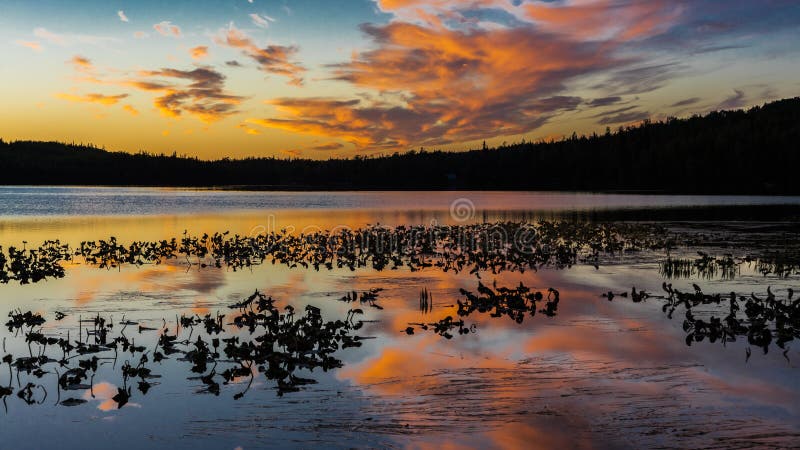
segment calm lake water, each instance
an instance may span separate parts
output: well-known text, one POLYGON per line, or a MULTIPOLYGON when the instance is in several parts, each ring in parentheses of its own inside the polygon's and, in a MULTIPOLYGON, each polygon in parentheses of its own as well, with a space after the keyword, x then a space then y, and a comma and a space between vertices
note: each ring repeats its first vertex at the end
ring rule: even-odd
MULTIPOLYGON (((145 393, 119 373, 126 361, 136 367, 141 354, 103 352, 87 388, 65 391, 56 387, 65 370, 54 363, 41 377, 21 373, 22 380, 34 379, 29 406, 17 395, 26 384, 0 364, 0 386, 13 386, 1 412, 2 448, 105 448, 244 449, 274 447, 530 448, 791 447, 800 442, 800 346, 790 341, 783 349, 772 344, 767 353, 740 336, 735 342, 687 342, 682 308, 670 320, 659 298, 665 281, 687 293, 698 283, 704 292, 766 297, 768 288, 781 299, 800 289, 798 272, 763 274, 756 262, 740 264, 734 277, 698 272, 676 280, 663 276, 664 249, 622 254, 561 269, 468 273, 429 267, 378 271, 370 268, 320 270, 268 263, 241 270, 196 266, 177 259, 162 264, 99 269, 79 259, 65 265, 66 277, 32 284, 0 283, 0 313, 33 310, 48 319, 40 328, 44 336, 88 340, 86 320, 101 314, 149 354, 146 366, 159 376, 145 393), (229 307, 257 290, 273 297, 281 311, 289 304, 299 313, 307 304, 319 308, 325 320, 345 319, 355 307, 364 310, 361 346, 337 350, 342 368, 298 372, 317 382, 279 396, 275 382, 255 371, 252 377, 238 376, 220 387, 219 396, 207 392, 199 374, 178 354, 158 363, 152 360, 159 336, 165 332, 190 343, 205 331, 178 326, 179 316, 236 315, 229 307), (523 322, 476 312, 463 319, 474 330, 448 339, 414 325, 415 334, 403 332, 412 324, 431 323, 456 314, 462 290, 477 292, 479 281, 488 286, 525 286, 545 292, 552 287, 561 293, 557 315, 526 317, 523 322), (601 293, 630 291, 632 287, 655 294, 641 304, 620 296, 609 302, 601 293), (340 301, 347 292, 379 289, 375 304, 340 301), (121 407, 114 395, 131 386, 130 399, 121 407), (420 290, 430 292, 432 308, 421 308, 420 290), (72 408, 60 404, 68 397, 86 401, 72 408), (67 316, 55 321, 56 311, 67 316)), ((376 225, 453 225, 560 218, 584 221, 590 213, 619 211, 626 220, 656 221, 674 232, 702 233, 703 239, 725 237, 701 248, 688 245, 672 250, 669 257, 696 258, 698 250, 720 257, 728 253, 735 257, 785 250, 797 238, 798 197, 736 197, 484 192, 247 192, 129 188, 1 187, 0 192, 0 246, 34 246, 53 238, 77 247, 81 241, 116 237, 123 243, 226 231, 251 236, 283 230, 296 234, 376 225), (654 211, 684 210, 680 217, 660 220, 654 211), (718 220, 704 213, 722 207, 725 211, 718 220), (771 212, 759 221, 761 207, 771 212)), ((3 354, 36 356, 21 332, 3 331, 3 354)), ((707 320, 727 314, 727 304, 699 306, 694 314, 707 320)), ((249 332, 229 327, 220 337, 248 338, 249 332)))

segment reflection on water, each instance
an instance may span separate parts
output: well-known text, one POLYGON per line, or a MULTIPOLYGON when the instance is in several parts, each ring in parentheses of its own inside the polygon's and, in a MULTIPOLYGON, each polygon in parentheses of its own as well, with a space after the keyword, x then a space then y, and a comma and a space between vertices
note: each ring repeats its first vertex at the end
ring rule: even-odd
MULTIPOLYGON (((12 364, 0 364, 0 386, 14 388, 6 398, 2 446, 36 449, 57 442, 65 448, 259 448, 265 445, 347 447, 599 448, 792 446, 800 437, 800 390, 796 342, 798 326, 787 312, 797 299, 797 273, 764 273, 743 262, 732 279, 718 272, 707 277, 695 270, 671 281, 674 298, 662 290, 665 250, 616 254, 594 267, 592 261, 561 270, 545 267, 537 271, 455 272, 432 266, 376 271, 371 266, 325 270, 269 263, 238 270, 190 265, 176 258, 159 265, 121 265, 110 270, 68 263, 65 277, 28 285, 0 284, 2 311, 39 314, 47 321, 32 328, 23 324, 16 333, 4 331, 2 355, 13 355, 12 364), (249 362, 266 356, 264 334, 276 337, 273 355, 287 354, 277 340, 300 351, 315 330, 337 320, 359 328, 345 331, 333 356, 343 367, 314 371, 288 356, 250 366, 249 362), (50 360, 38 379, 35 367, 17 377, 16 358, 40 356, 41 339, 68 339, 77 350, 102 338, 97 317, 105 318, 106 345, 115 341, 117 349, 77 356, 62 367, 59 343, 48 344, 50 360), (299 333, 268 332, 270 317, 286 327, 311 313, 314 326, 299 333), (452 340, 432 331, 448 316, 463 327, 446 328, 452 340), (737 325, 731 319, 730 291, 737 291, 737 325), (60 384, 61 376, 88 360, 85 379, 75 370, 60 384), (765 355, 761 347, 765 326, 773 337, 765 355), (687 305, 691 305, 692 328, 684 329, 687 305), (243 304, 256 290, 267 295, 243 304), (279 397, 278 375, 283 375, 284 396, 279 397), (294 364, 294 382, 287 374, 294 364)), ((246 234, 274 210, 224 214, 130 217, 82 216, 53 219, 34 217, 0 220, 0 246, 58 238, 71 244, 115 236, 122 242, 159 239, 226 230, 246 234)), ((716 260, 785 251, 795 241, 792 223, 742 229, 742 224, 668 223, 670 232, 700 231, 705 240, 670 251, 672 260, 698 261, 698 248, 716 260)), ((446 204, 418 213, 394 204, 395 210, 352 209, 318 212, 298 210, 275 213, 276 228, 387 223, 406 224, 455 223, 446 204)), ((317 346, 304 358, 323 358, 317 346)), ((485 220, 478 211, 468 224, 485 220)), ((497 215, 523 214, 511 208, 497 215)))

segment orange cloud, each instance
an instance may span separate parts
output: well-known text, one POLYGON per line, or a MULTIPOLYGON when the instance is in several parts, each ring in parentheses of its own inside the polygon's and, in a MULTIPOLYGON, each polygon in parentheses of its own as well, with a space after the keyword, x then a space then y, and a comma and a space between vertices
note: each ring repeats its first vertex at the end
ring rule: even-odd
POLYGON ((43 48, 42 47, 40 43, 36 41, 31 41, 17 40, 16 39, 15 44, 28 48, 37 52, 41 52, 43 48))
POLYGON ((373 146, 388 139, 374 123, 370 118, 362 117, 364 112, 356 108, 360 100, 344 101, 322 98, 292 99, 285 98, 267 101, 290 118, 282 119, 248 119, 247 122, 265 127, 320 136, 330 136, 340 138, 361 147, 373 146))
POLYGON ((290 84, 301 86, 303 82, 302 74, 307 70, 297 63, 291 62, 290 59, 297 53, 298 49, 296 46, 289 46, 271 45, 261 48, 256 45, 245 33, 231 26, 228 30, 224 30, 221 36, 217 36, 215 40, 218 44, 238 49, 245 55, 256 61, 260 66, 261 70, 268 73, 285 76, 290 78, 290 84))
POLYGON ((136 108, 131 105, 125 105, 124 104, 123 109, 128 112, 132 115, 134 116, 138 116, 139 112, 136 108))
POLYGON ((94 69, 93 65, 89 59, 78 55, 74 55, 69 61, 70 65, 71 63, 76 71, 89 72, 94 69))
POLYGON ((191 48, 190 51, 191 57, 194 59, 200 59, 204 58, 209 55, 208 54, 208 47, 206 46, 196 46, 198 47, 191 48))
MULTIPOLYGON (((352 56, 349 62, 332 65, 333 79, 346 82, 354 88, 376 94, 368 98, 278 98, 269 102, 280 114, 264 118, 249 118, 248 123, 287 131, 345 140, 362 150, 442 145, 492 137, 522 135, 538 128, 564 112, 599 106, 567 92, 571 85, 582 80, 607 78, 605 82, 587 87, 601 91, 609 98, 657 89, 679 69, 678 65, 630 67, 643 59, 621 51, 632 41, 639 41, 665 33, 685 17, 686 1, 573 0, 554 2, 521 2, 513 0, 432 1, 412 0, 374 0, 380 10, 394 15, 388 25, 363 24, 362 29, 374 46, 352 56)), ((255 59, 258 48, 239 31, 231 28, 226 34, 226 45, 246 49, 255 59)), ((647 110, 603 120, 621 122, 648 117, 647 110)))
POLYGON ((120 83, 144 91, 162 93, 153 102, 162 115, 175 118, 181 116, 185 112, 194 116, 207 123, 211 123, 236 113, 236 105, 240 104, 244 98, 227 93, 224 86, 225 76, 210 67, 199 67, 192 70, 182 70, 169 68, 153 71, 143 71, 139 72, 140 79, 126 80, 120 83), (187 81, 189 84, 180 84, 180 81, 187 81))
POLYGON ((246 123, 241 123, 236 126, 236 127, 245 131, 245 133, 252 135, 260 135, 261 133, 260 129, 253 128, 246 123))
POLYGON ((619 62, 611 53, 615 46, 606 43, 580 42, 558 38, 531 27, 487 30, 460 30, 438 29, 402 22, 394 22, 384 26, 364 25, 363 30, 378 45, 375 49, 356 55, 350 62, 334 66, 334 77, 360 88, 367 88, 381 93, 400 92, 397 96, 368 101, 356 100, 308 98, 303 99, 283 98, 270 101, 282 115, 264 119, 250 119, 250 123, 297 132, 343 139, 363 149, 408 146, 414 144, 435 145, 499 135, 521 134, 537 128, 562 111, 573 110, 583 101, 578 97, 558 95, 566 89, 566 82, 576 77, 608 69, 619 62))
POLYGON ((96 93, 92 93, 85 95, 76 95, 64 93, 59 93, 55 96, 60 99, 72 102, 85 103, 95 103, 107 106, 115 105, 117 103, 121 100, 128 97, 128 94, 110 95, 112 96, 96 93))

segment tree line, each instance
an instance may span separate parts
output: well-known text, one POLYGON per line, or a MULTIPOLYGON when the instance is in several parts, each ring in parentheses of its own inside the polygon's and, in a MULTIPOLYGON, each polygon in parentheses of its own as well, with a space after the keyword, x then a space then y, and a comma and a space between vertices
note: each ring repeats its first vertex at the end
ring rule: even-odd
POLYGON ((112 152, 89 145, 31 141, 0 142, 0 184, 53 185, 222 186, 233 186, 270 189, 463 189, 645 191, 669 193, 705 193, 800 194, 796 173, 800 165, 800 97, 773 102, 747 110, 717 111, 705 115, 643 123, 587 136, 573 135, 558 141, 518 143, 461 152, 413 151, 386 156, 323 160, 264 158, 224 159, 209 161, 176 155, 112 152))

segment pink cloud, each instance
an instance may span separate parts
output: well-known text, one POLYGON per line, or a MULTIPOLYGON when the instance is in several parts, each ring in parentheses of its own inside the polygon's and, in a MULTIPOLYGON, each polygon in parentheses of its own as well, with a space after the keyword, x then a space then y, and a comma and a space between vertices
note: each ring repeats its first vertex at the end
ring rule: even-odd
POLYGON ((172 37, 182 37, 182 32, 180 27, 171 23, 170 21, 163 21, 153 25, 153 29, 157 32, 163 36, 172 37))

